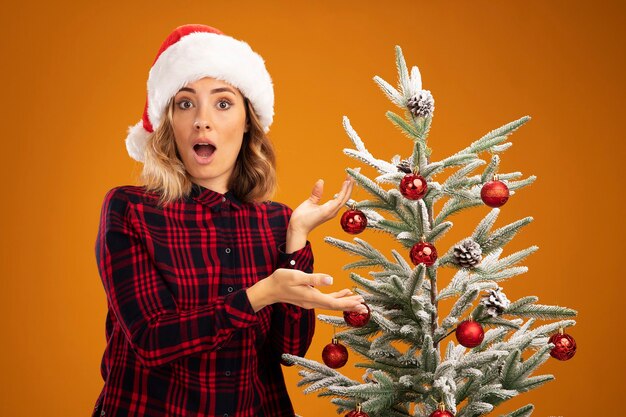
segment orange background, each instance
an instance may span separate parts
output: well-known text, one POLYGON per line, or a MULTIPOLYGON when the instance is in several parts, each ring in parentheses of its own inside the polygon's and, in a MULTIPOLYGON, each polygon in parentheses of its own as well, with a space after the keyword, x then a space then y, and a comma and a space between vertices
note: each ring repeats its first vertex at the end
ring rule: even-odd
MULTIPOLYGON (((395 86, 394 44, 402 46, 408 65, 420 66, 425 88, 431 90, 437 106, 428 142, 437 161, 457 151, 491 130, 528 114, 533 119, 511 136, 514 146, 504 153, 500 171, 537 175, 538 180, 512 197, 501 212, 496 227, 529 215, 536 219, 505 247, 504 255, 536 243, 541 249, 524 262, 530 272, 503 283, 510 300, 534 293, 542 303, 566 306, 579 310, 578 325, 568 330, 578 341, 578 354, 569 362, 548 361, 538 371, 555 375, 557 380, 507 402, 491 415, 500 415, 532 401, 536 416, 585 416, 609 409, 619 414, 617 397, 624 371, 622 326, 624 285, 621 268, 623 232, 618 157, 623 156, 624 48, 624 5, 618 2, 522 1, 427 2, 415 0, 377 3, 364 1, 287 2, 129 2, 84 4, 80 2, 17 2, 5 5, 0 19, 5 97, 1 103, 5 132, 2 171, 5 203, 1 205, 1 256, 3 337, 0 346, 0 416, 88 416, 103 384, 98 370, 105 343, 106 298, 96 268, 94 246, 103 195, 114 186, 135 183, 141 166, 128 157, 124 145, 126 128, 139 120, 144 103, 147 74, 161 41, 174 27, 186 23, 207 23, 247 42, 264 57, 276 88, 276 116, 269 135, 277 147, 280 190, 274 199, 295 207, 308 196, 317 177, 326 179, 325 200, 339 189, 346 167, 362 166, 341 152, 351 144, 340 123, 346 114, 373 154, 380 158, 410 155, 411 143, 384 118, 387 110, 397 111, 371 79, 377 74, 395 86)), ((338 216, 310 234, 316 258, 314 270, 335 275, 334 290, 352 285, 341 266, 355 259, 323 242, 324 235, 351 240, 340 228, 338 216)), ((336 415, 328 399, 302 395, 296 368, 284 368, 296 410, 304 417, 336 415)), ((446 248, 471 232, 488 209, 481 206, 451 218, 456 225, 438 245, 446 248)), ((307 357, 321 362, 321 350, 330 340, 332 328, 320 322, 307 357)), ((386 235, 365 231, 361 236, 390 256, 390 248, 401 248, 386 235)), ((342 371, 359 381, 363 371, 353 368, 356 353, 342 371)), ((352 193, 355 199, 370 198, 360 187, 352 193)), ((441 274, 440 289, 450 278, 441 274)), ((370 178, 375 171, 362 169, 370 178)))

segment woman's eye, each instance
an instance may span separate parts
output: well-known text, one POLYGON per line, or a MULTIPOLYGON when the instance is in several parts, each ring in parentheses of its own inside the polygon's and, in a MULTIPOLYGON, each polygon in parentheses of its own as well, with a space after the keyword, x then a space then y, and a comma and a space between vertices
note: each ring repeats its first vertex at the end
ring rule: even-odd
POLYGON ((218 107, 223 110, 227 109, 233 104, 229 101, 224 99, 225 100, 220 100, 218 103, 218 107))
POLYGON ((186 103, 191 105, 191 102, 188 100, 181 100, 183 101, 179 101, 178 104, 179 108, 184 109, 188 109, 191 107, 189 106, 185 106, 186 103))

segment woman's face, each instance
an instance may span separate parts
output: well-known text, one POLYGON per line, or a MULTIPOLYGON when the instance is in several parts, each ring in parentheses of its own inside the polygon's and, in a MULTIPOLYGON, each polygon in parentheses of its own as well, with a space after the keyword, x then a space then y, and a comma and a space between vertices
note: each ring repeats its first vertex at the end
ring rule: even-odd
POLYGON ((243 141, 243 134, 248 131, 244 98, 238 89, 223 81, 206 77, 182 87, 174 97, 174 105, 172 125, 178 152, 192 181, 217 192, 224 193, 228 190, 227 186, 243 141))

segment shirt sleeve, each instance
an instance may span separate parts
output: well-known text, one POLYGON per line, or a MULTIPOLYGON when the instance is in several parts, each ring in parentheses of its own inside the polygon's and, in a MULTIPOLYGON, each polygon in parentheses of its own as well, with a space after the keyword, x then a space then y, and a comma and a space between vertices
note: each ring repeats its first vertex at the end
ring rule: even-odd
MULTIPOLYGON (((315 328, 315 309, 307 309, 288 303, 273 303, 272 323, 270 331, 270 338, 274 351, 279 355, 286 353, 303 357, 311 344, 315 328)), ((304 247, 291 253, 286 253, 286 241, 281 243, 278 247, 278 261, 277 268, 286 268, 297 269, 309 273, 313 272, 314 258, 310 241, 307 240, 304 247)), ((292 210, 287 206, 286 217, 288 225, 292 210)), ((281 363, 286 364, 282 359, 281 363)))
POLYGON ((140 362, 148 367, 160 366, 185 356, 209 350, 217 350, 237 331, 257 324, 258 320, 244 288, 213 300, 209 304, 190 309, 179 309, 174 297, 154 264, 133 225, 138 220, 129 207, 128 198, 116 188, 107 193, 104 200, 96 243, 96 254, 99 270, 109 305, 140 362))

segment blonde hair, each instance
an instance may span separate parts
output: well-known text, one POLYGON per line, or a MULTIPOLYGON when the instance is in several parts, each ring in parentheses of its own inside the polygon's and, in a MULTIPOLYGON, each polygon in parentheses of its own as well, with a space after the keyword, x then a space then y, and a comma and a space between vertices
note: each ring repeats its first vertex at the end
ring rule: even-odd
MULTIPOLYGON (((249 122, 248 132, 244 133, 243 142, 227 186, 240 201, 248 203, 258 203, 267 200, 273 196, 277 188, 276 173, 276 159, 274 149, 270 140, 263 131, 257 115, 248 99, 244 97, 246 112, 246 117, 249 122)), ((172 117, 174 106, 173 96, 168 104, 160 126, 150 134, 144 153, 144 165, 139 178, 147 192, 153 192, 160 195, 158 205, 163 206, 187 197, 191 192, 193 184, 178 153, 172 126, 172 117)))

